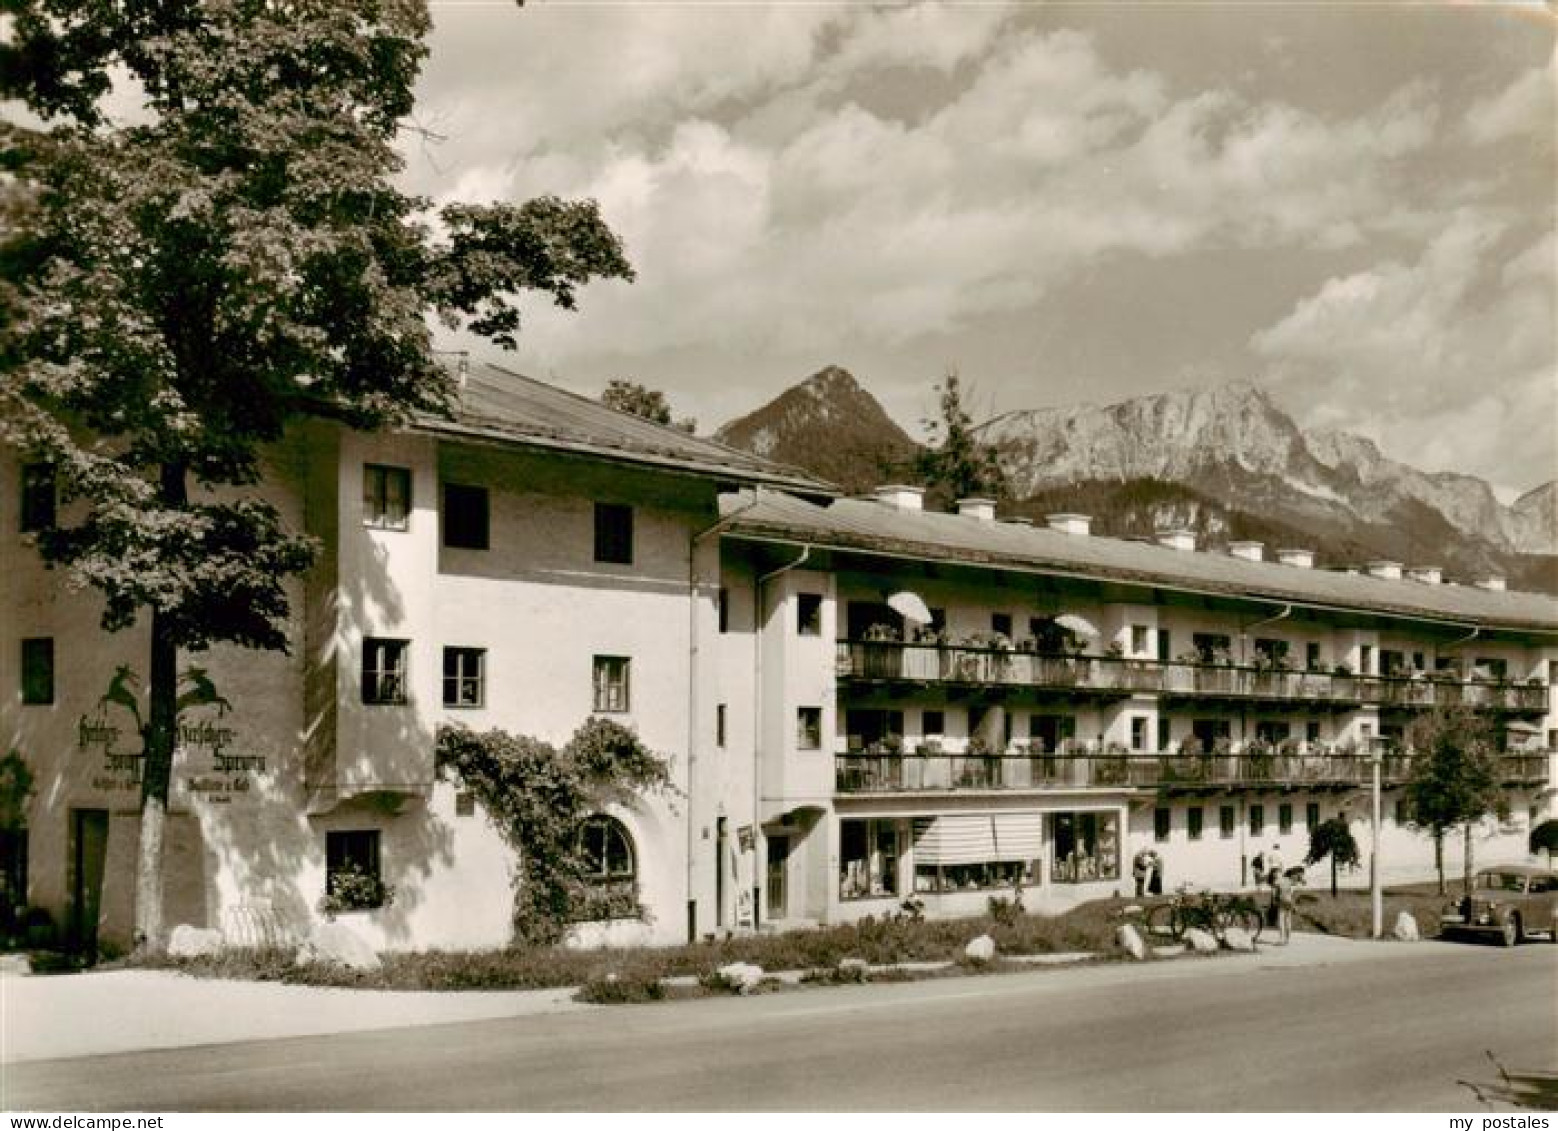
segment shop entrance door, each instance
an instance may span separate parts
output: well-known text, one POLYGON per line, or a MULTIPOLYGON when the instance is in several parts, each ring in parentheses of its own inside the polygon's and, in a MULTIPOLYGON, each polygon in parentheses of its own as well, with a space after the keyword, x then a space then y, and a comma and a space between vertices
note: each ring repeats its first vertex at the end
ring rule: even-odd
POLYGON ((73 880, 70 919, 71 940, 85 953, 95 952, 107 853, 109 812, 101 809, 73 809, 71 813, 71 856, 73 880))
POLYGON ((781 835, 767 837, 767 919, 783 919, 788 917, 787 904, 787 870, 791 844, 788 836, 781 835))

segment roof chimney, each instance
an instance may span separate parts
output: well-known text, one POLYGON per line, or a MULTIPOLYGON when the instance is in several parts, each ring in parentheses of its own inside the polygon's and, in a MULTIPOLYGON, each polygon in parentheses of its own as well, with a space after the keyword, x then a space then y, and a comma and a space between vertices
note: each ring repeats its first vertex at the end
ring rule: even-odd
POLYGON ((1089 515, 1072 513, 1058 513, 1046 515, 1046 520, 1050 529, 1071 535, 1086 536, 1090 535, 1090 527, 1091 519, 1089 515))
POLYGON ((1410 580, 1429 585, 1438 585, 1442 583, 1442 569, 1437 566, 1421 566, 1408 569, 1407 576, 1410 580))
POLYGON ((974 518, 983 521, 993 521, 995 517, 996 504, 994 500, 986 498, 972 497, 957 500, 958 514, 974 518))
POLYGON ((1314 551, 1301 548, 1278 549, 1277 554, 1278 560, 1281 564, 1298 568, 1310 569, 1314 567, 1315 556, 1314 551))
POLYGON ((900 511, 922 511, 924 488, 915 486, 896 484, 890 484, 877 487, 874 493, 876 500, 900 511))
POLYGON ((1174 529, 1157 532, 1157 541, 1164 546, 1178 551, 1193 552, 1196 547, 1196 537, 1193 531, 1186 529, 1174 529))
POLYGON ((1247 561, 1258 562, 1263 561, 1264 544, 1259 541, 1230 541, 1228 545, 1228 552, 1233 556, 1247 561))
POLYGON ((1400 580, 1402 576, 1402 568, 1401 563, 1388 560, 1377 560, 1366 563, 1365 568, 1369 576, 1387 580, 1400 580))
POLYGON ((1506 578, 1500 574, 1491 574, 1475 582, 1478 588, 1493 591, 1505 591, 1507 587, 1506 578))

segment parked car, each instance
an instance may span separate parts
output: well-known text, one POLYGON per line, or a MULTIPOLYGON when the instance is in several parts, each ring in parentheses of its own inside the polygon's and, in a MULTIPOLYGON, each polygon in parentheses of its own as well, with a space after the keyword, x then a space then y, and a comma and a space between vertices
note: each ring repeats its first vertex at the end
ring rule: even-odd
POLYGON ((1464 932, 1497 934, 1504 946, 1514 946, 1532 933, 1545 934, 1551 942, 1558 942, 1558 871, 1527 865, 1503 865, 1481 869, 1475 876, 1472 893, 1446 905, 1441 918, 1441 935, 1449 935, 1464 932))

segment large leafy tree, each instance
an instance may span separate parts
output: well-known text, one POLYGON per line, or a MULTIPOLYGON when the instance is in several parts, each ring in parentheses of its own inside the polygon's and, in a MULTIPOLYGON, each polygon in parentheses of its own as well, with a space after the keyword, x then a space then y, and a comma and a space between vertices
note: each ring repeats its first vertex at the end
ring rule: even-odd
POLYGON ((301 417, 375 429, 448 408, 454 389, 433 353, 428 314, 512 348, 520 321, 513 293, 532 289, 571 309, 578 288, 595 277, 632 277, 620 245, 592 203, 543 198, 522 204, 446 205, 435 218, 426 202, 397 189, 397 136, 410 112, 430 22, 423 0, 0 0, 10 33, 0 50, 0 97, 22 102, 43 126, 0 125, 0 206, 0 418, 5 440, 29 458, 54 465, 73 520, 39 539, 42 554, 103 595, 105 630, 150 621, 136 930, 141 946, 160 945, 163 829, 178 712, 179 652, 226 642, 259 649, 286 649, 288 606, 283 581, 309 566, 314 548, 254 492, 265 448, 301 417), (144 108, 130 125, 108 120, 101 106, 115 82, 144 92, 144 108))
POLYGON ((964 392, 958 373, 950 371, 935 388, 939 414, 922 422, 929 433, 930 444, 918 454, 915 469, 937 503, 944 505, 959 499, 973 497, 1006 498, 1008 486, 995 449, 977 435, 972 418, 964 404, 964 392))
POLYGON ((1415 721, 1405 735, 1413 756, 1403 797, 1409 822, 1429 831, 1434 843, 1439 892, 1443 895, 1446 888, 1442 846, 1447 832, 1460 825, 1464 834, 1463 877, 1466 891, 1470 892, 1474 862, 1474 824, 1489 814, 1508 817, 1508 802, 1501 788, 1496 734, 1491 720, 1465 707, 1442 708, 1415 721))

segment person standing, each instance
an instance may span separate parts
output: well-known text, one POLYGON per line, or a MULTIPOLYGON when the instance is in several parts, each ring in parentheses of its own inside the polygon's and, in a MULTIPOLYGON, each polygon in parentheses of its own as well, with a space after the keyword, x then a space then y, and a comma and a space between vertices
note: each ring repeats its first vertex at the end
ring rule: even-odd
POLYGON ((1155 850, 1149 850, 1149 865, 1148 888, 1150 895, 1161 895, 1163 891, 1163 862, 1155 850))
POLYGON ((1277 873, 1273 886, 1277 915, 1277 924, 1280 943, 1285 946, 1290 940, 1293 912, 1296 901, 1296 873, 1302 874, 1300 869, 1296 868, 1277 873))
POLYGON ((1141 898, 1146 894, 1150 870, 1149 858, 1152 853, 1151 848, 1142 848, 1133 856, 1132 872, 1134 881, 1136 898, 1141 898))

